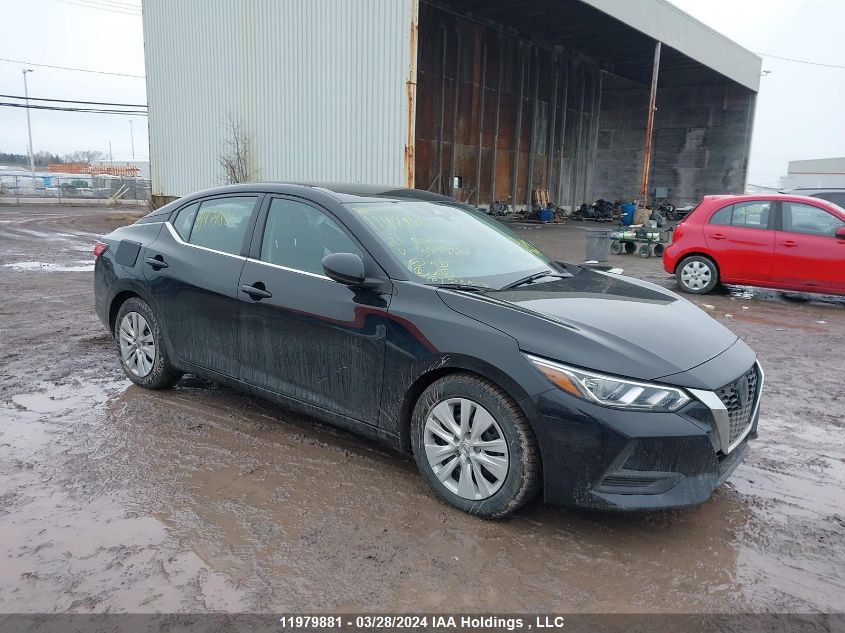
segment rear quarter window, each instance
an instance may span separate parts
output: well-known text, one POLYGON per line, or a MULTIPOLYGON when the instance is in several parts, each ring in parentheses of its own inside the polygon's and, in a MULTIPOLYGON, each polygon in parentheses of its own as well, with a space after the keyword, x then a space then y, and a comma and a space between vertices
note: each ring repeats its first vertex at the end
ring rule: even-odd
POLYGON ((192 226, 200 205, 199 203, 193 203, 180 210, 172 223, 176 231, 183 240, 187 242, 189 239, 192 226))
POLYGON ((733 205, 729 205, 724 207, 711 216, 708 224, 725 225, 731 225, 731 220, 733 208, 733 205))

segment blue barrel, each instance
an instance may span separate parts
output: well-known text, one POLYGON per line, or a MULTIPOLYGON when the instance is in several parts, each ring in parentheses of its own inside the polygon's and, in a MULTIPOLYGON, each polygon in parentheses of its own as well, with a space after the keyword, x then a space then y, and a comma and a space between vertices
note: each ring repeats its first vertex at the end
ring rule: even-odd
POLYGON ((634 213, 636 206, 632 203, 626 203, 621 205, 622 214, 621 217, 621 223, 626 226, 631 225, 633 221, 634 213))
POLYGON ((540 223, 547 223, 552 221, 553 217, 553 209, 549 208, 540 208, 538 214, 540 223))

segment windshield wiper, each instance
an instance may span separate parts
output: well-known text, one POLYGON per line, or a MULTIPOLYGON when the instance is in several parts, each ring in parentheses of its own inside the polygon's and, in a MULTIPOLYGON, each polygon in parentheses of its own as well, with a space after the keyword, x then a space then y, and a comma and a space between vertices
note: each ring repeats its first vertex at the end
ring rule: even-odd
POLYGON ((454 290, 471 291, 477 292, 491 290, 488 288, 470 284, 452 283, 434 283, 430 284, 425 284, 437 288, 454 290))
POLYGON ((557 273, 550 271, 544 271, 539 273, 535 273, 526 277, 517 280, 502 287, 498 290, 505 290, 514 288, 526 284, 531 283, 537 280, 548 277, 565 278, 569 278, 573 276, 571 273, 557 273))

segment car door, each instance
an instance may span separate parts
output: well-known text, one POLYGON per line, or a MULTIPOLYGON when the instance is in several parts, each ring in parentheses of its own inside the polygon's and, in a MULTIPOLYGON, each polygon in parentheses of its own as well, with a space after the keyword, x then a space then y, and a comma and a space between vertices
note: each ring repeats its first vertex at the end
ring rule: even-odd
POLYGON ((751 200, 734 203, 723 207, 714 213, 704 227, 705 240, 709 250, 715 258, 720 269, 722 279, 737 282, 759 283, 769 281, 774 253, 773 210, 775 202, 768 200, 751 200))
POLYGON ((836 229, 845 225, 845 221, 826 209, 806 203, 783 201, 781 205, 781 227, 776 233, 775 260, 772 279, 778 283, 799 286, 809 291, 824 292, 845 292, 845 240, 837 239, 835 235, 836 229))
POLYGON ((373 425, 377 425, 385 354, 388 296, 372 290, 355 289, 331 280, 323 274, 322 260, 325 255, 338 252, 358 253, 370 267, 376 264, 327 210, 302 199, 282 196, 268 197, 257 224, 250 255, 240 276, 240 322, 241 380, 264 389, 373 425))
POLYGON ((157 240, 147 247, 144 254, 145 276, 162 322, 162 326, 174 352, 181 361, 231 377, 238 377, 239 367, 238 326, 238 283, 258 209, 259 195, 231 195, 204 199, 182 207, 165 225, 157 240))

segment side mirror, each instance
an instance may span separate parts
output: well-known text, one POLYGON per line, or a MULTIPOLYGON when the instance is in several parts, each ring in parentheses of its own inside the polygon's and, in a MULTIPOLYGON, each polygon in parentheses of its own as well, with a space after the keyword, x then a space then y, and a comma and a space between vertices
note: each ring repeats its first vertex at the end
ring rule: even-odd
POLYGON ((845 226, 836 229, 835 234, 836 238, 843 240, 845 240, 845 226))
POLYGON ((372 281, 367 279, 364 263, 359 255, 352 253, 333 253, 323 258, 322 263, 325 274, 332 280, 345 285, 356 287, 371 287, 378 284, 372 281))

